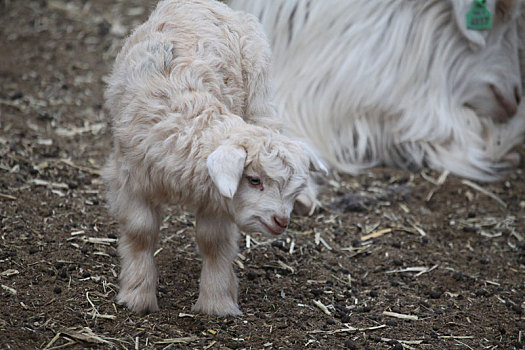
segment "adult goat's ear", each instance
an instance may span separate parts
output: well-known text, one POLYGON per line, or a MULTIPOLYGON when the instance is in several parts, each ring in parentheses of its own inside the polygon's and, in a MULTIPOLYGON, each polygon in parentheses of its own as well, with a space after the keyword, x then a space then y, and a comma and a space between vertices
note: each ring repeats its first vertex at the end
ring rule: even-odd
MULTIPOLYGON (((467 22, 466 18, 467 14, 470 10, 474 2, 473 0, 448 0, 451 4, 456 23, 462 35, 473 45, 478 48, 484 48, 486 44, 486 38, 488 34, 486 30, 481 31, 477 30, 472 30, 467 28, 467 22)), ((496 4, 496 0, 486 0, 486 7, 491 13, 494 21, 496 4)))
POLYGON ((208 172, 213 182, 223 196, 231 199, 235 195, 241 178, 243 173, 246 156, 246 152, 242 147, 226 144, 220 146, 208 156, 207 163, 208 172))

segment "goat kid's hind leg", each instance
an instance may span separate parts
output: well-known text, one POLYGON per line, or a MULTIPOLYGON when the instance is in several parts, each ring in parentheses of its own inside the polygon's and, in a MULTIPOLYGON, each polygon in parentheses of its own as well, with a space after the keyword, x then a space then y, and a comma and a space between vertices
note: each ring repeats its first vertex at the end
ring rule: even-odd
POLYGON ((125 195, 125 201, 121 201, 122 207, 118 209, 122 232, 118 246, 119 255, 121 259, 120 288, 117 298, 118 303, 124 304, 133 311, 142 314, 157 311, 158 307, 156 294, 157 272, 154 260, 154 251, 158 238, 160 219, 159 209, 144 199, 125 195))
POLYGON ((243 314, 238 307, 237 300, 238 282, 233 270, 232 264, 238 250, 237 242, 239 235, 239 230, 236 224, 227 219, 197 215, 196 224, 196 239, 201 256, 203 260, 203 264, 201 273, 198 299, 192 310, 198 312, 214 315, 225 316, 232 315, 234 316, 243 314))

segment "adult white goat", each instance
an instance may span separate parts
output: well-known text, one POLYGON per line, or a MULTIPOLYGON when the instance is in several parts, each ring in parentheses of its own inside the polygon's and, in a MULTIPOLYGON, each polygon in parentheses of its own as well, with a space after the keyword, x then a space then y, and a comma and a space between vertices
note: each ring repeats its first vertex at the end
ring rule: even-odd
POLYGON ((351 173, 380 164, 415 169, 425 166, 438 169, 447 169, 458 175, 481 180, 499 179, 505 169, 519 162, 519 153, 511 150, 523 142, 525 118, 517 112, 522 93, 518 55, 517 19, 523 0, 487 0, 487 7, 493 15, 494 26, 485 32, 466 29, 466 15, 475 0, 427 0, 423 1, 377 0, 278 0, 268 1, 230 0, 230 7, 249 11, 259 17, 269 38, 274 56, 273 70, 278 114, 284 116, 288 132, 311 143, 334 168, 351 173))
POLYGON ((114 151, 103 172, 108 188, 108 201, 111 213, 119 220, 122 233, 118 248, 121 257, 120 290, 117 299, 134 311, 141 313, 158 310, 156 294, 157 274, 153 254, 158 237, 161 208, 165 203, 180 203, 196 213, 196 240, 203 259, 199 297, 193 309, 203 313, 221 315, 237 315, 241 313, 237 304, 237 281, 232 268, 232 263, 237 251, 236 243, 240 230, 279 235, 286 229, 295 198, 306 185, 311 161, 317 168, 323 168, 301 143, 293 141, 275 131, 274 110, 270 102, 271 89, 268 81, 269 49, 263 33, 255 17, 239 12, 234 12, 225 5, 215 1, 195 0, 161 1, 150 18, 129 37, 117 58, 106 92, 106 103, 113 119, 114 151))

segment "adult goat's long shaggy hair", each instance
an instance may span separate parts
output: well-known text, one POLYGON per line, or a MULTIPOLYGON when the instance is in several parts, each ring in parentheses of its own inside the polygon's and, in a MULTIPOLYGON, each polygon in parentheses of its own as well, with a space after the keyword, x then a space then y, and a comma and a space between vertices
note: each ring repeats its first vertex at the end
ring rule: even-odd
POLYGON ((487 31, 466 30, 465 16, 474 1, 468 0, 428 0, 424 1, 368 0, 336 1, 283 0, 265 1, 233 0, 229 4, 235 9, 244 9, 259 17, 270 40, 274 56, 273 70, 278 111, 285 119, 288 132, 311 143, 333 167, 344 172, 355 173, 372 166, 384 165, 415 169, 425 166, 437 169, 447 169, 458 175, 481 180, 496 180, 507 169, 519 162, 519 153, 511 151, 524 140, 525 119, 518 107, 522 92, 518 54, 517 20, 523 0, 487 0, 487 6, 493 13, 494 27, 487 31))

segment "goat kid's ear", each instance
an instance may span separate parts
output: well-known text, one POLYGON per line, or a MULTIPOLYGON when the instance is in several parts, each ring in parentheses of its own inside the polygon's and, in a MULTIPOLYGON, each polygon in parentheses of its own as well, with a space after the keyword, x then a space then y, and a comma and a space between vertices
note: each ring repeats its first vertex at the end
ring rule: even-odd
POLYGON ((236 192, 243 173, 246 156, 246 152, 242 147, 231 145, 221 145, 208 156, 207 163, 208 172, 213 182, 223 196, 232 199, 236 192))
POLYGON ((325 175, 329 175, 329 172, 328 167, 318 154, 310 145, 305 142, 301 141, 300 144, 301 148, 305 151, 308 156, 310 160, 310 170, 320 171, 324 173, 325 175))

